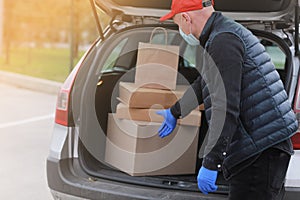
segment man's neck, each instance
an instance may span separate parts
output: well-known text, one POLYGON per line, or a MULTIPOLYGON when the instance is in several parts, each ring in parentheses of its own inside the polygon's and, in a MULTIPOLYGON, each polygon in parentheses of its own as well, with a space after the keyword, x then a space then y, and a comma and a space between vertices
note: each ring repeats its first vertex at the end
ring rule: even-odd
POLYGON ((198 38, 199 38, 208 20, 214 11, 214 9, 211 5, 210 7, 207 7, 200 10, 198 10, 192 13, 191 14, 195 23, 195 27, 193 27, 194 32, 195 30, 194 35, 198 38))

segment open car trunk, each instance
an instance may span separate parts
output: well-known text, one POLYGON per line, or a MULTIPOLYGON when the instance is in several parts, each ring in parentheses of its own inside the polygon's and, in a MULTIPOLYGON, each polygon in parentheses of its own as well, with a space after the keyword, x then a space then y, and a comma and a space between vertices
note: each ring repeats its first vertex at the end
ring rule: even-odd
MULTIPOLYGON (((95 177, 99 177, 136 184, 146 185, 156 187, 162 187, 182 189, 194 191, 198 190, 196 180, 197 172, 201 166, 202 160, 198 159, 196 163, 190 163, 196 166, 194 174, 187 175, 159 176, 147 176, 137 177, 131 176, 114 168, 109 167, 104 161, 105 141, 94 142, 97 129, 99 128, 107 135, 107 130, 108 114, 116 112, 116 105, 120 102, 114 97, 118 96, 118 86, 120 81, 134 82, 135 68, 137 53, 137 47, 139 42, 149 42, 150 35, 154 26, 143 26, 123 31, 109 39, 112 42, 106 41, 106 45, 100 48, 108 53, 102 53, 103 60, 96 63, 103 63, 95 67, 95 83, 92 85, 95 89, 88 88, 84 96, 94 95, 94 105, 86 102, 86 99, 82 99, 84 102, 80 104, 84 106, 89 105, 89 109, 84 108, 81 110, 90 110, 93 105, 95 106, 97 122, 99 127, 95 128, 95 124, 91 125, 91 120, 82 119, 82 117, 91 117, 87 112, 81 117, 81 121, 87 122, 87 124, 80 124, 83 126, 79 128, 81 137, 79 143, 79 157, 82 166, 87 173, 95 177), (116 54, 118 55, 113 59, 110 57, 116 54), (100 148, 94 149, 96 145, 100 148), (97 71, 101 71, 98 76, 97 71), (91 141, 89 137, 93 138, 91 141)), ((177 79, 177 85, 188 84, 193 82, 199 74, 195 67, 195 61, 189 61, 180 56, 178 70, 180 74, 177 79)), ((185 52, 195 51, 182 40, 177 30, 177 26, 173 25, 168 25, 168 44, 177 45, 181 46, 181 51, 182 57, 185 52)), ((198 141, 200 146, 205 136, 207 128, 205 117, 202 117, 202 124, 198 141)), ((152 39, 157 43, 162 43, 164 36, 164 32, 158 32, 152 39)), ((221 175, 219 180, 221 185, 225 185, 221 175)))
MULTIPOLYGON (((123 81, 134 82, 134 71, 137 53, 137 48, 138 42, 148 42, 153 26, 147 25, 126 29, 116 34, 108 39, 105 44, 97 46, 90 62, 85 64, 90 66, 81 68, 90 71, 79 72, 78 79, 75 83, 76 91, 75 89, 72 95, 73 106, 80 104, 80 109, 75 109, 79 112, 73 114, 79 131, 78 155, 82 168, 90 175, 95 178, 102 178, 135 184, 163 188, 169 188, 181 190, 198 191, 196 179, 198 170, 201 166, 202 160, 198 158, 196 163, 190 163, 196 166, 195 174, 186 175, 158 176, 147 176, 137 177, 131 176, 114 168, 109 167, 104 161, 105 147, 105 136, 107 132, 107 127, 108 113, 115 112, 118 101, 114 99, 113 92, 119 81, 123 81)), ((253 31, 256 35, 261 38, 261 42, 272 52, 275 52, 274 57, 282 57, 275 62, 278 70, 287 90, 289 89, 289 82, 292 71, 291 53, 288 46, 283 40, 272 34, 262 31, 253 31)), ((183 77, 191 83, 196 79, 198 75, 195 67, 198 63, 187 56, 180 56, 178 70, 183 76, 178 77, 177 84, 184 82, 183 77)), ((180 37, 177 31, 178 27, 174 25, 164 25, 168 30, 169 43, 173 45, 179 45, 181 50, 180 55, 193 54, 201 53, 188 46, 180 37)), ((207 129, 207 124, 203 112, 199 134, 198 147, 202 145, 207 129)), ((229 187, 220 172, 217 182, 218 188, 217 193, 227 193, 229 187)), ((162 33, 157 35, 156 42, 161 42, 162 33)))

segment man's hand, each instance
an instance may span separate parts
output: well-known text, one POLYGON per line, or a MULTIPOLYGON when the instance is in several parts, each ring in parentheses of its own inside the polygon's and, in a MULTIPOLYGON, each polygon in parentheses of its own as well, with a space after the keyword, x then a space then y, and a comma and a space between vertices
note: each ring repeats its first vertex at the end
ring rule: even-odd
POLYGON ((162 115, 164 118, 164 120, 158 131, 160 137, 163 138, 169 135, 175 129, 177 120, 172 114, 169 108, 165 110, 160 110, 156 112, 158 115, 162 115))
POLYGON ((217 186, 215 184, 217 177, 217 173, 219 172, 212 170, 206 169, 206 168, 202 166, 199 171, 197 178, 198 186, 199 189, 202 193, 207 194, 210 192, 213 192, 217 190, 217 186))

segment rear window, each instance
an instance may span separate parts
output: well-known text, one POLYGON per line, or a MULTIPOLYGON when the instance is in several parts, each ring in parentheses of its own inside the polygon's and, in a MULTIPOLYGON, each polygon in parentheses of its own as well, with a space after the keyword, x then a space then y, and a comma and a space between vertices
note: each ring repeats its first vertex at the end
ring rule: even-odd
POLYGON ((128 38, 123 39, 114 49, 113 47, 113 49, 107 58, 103 67, 103 70, 101 71, 111 71, 114 67, 116 63, 116 61, 120 55, 122 50, 123 49, 125 45, 128 40, 128 38))
POLYGON ((274 64, 276 68, 276 69, 280 70, 284 70, 285 69, 286 57, 285 53, 282 50, 277 44, 269 40, 263 39, 261 39, 261 43, 265 46, 266 52, 270 55, 271 59, 274 64))

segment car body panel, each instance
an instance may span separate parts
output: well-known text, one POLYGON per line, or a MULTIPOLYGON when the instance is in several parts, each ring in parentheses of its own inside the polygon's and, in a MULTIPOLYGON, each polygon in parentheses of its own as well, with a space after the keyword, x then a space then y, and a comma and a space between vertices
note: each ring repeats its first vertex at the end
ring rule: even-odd
POLYGON ((297 200, 299 199, 300 189, 299 187, 286 187, 285 190, 285 194, 283 198, 283 200, 297 200))
POLYGON ((300 185, 300 172, 299 167, 294 167, 296 166, 300 166, 300 150, 295 150, 295 152, 293 156, 291 158, 289 167, 287 172, 285 186, 288 187, 292 188, 299 187, 300 185))
POLYGON ((57 196, 60 199, 71 199, 72 195, 76 199, 108 199, 112 200, 115 199, 122 200, 145 199, 150 200, 148 199, 158 200, 156 199, 177 200, 187 199, 192 200, 223 200, 227 199, 227 195, 217 195, 213 194, 208 196, 198 192, 191 192, 175 190, 169 190, 152 187, 146 187, 137 185, 133 185, 120 182, 115 182, 103 179, 99 179, 90 177, 78 168, 73 168, 73 166, 79 165, 76 159, 68 159, 60 160, 48 158, 47 163, 47 173, 48 183, 52 191, 52 194, 57 196))
POLYGON ((49 157, 60 160, 61 159, 69 158, 70 157, 69 152, 66 145, 69 144, 66 142, 68 138, 68 129, 70 128, 61 125, 55 124, 53 130, 51 142, 49 152, 49 157))

